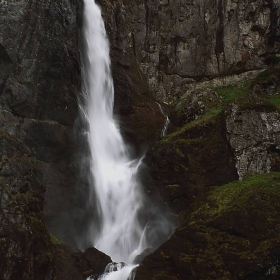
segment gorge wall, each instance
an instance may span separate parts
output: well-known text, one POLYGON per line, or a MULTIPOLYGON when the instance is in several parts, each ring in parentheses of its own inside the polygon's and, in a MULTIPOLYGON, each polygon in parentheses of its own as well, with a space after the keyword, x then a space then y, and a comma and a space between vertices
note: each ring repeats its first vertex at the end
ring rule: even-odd
MULTIPOLYGON (((149 0, 145 1, 120 1, 99 1, 105 9, 107 25, 113 47, 118 49, 120 54, 132 53, 136 59, 141 70, 147 77, 150 90, 161 100, 168 101, 183 94, 193 82, 204 81, 208 79, 265 68, 270 59, 270 55, 279 52, 279 1, 222 1, 218 0, 212 1, 181 1, 177 0, 171 1, 166 0, 158 1, 149 0)), ((126 64, 125 59, 117 62, 126 64)))
MULTIPOLYGON (((182 225, 168 241, 144 260, 137 273, 136 279, 279 279, 279 206, 275 197, 279 198, 278 173, 245 184, 246 190, 243 185, 217 187, 252 174, 279 171, 280 122, 279 109, 280 4, 275 0, 225 0, 206 1, 154 0, 97 0, 102 9, 111 47, 112 69, 115 86, 115 112, 124 135, 137 155, 148 149, 146 164, 150 171, 142 175, 146 190, 151 197, 160 195, 182 225), (162 105, 171 116, 172 124, 167 137, 159 141, 160 131, 165 121, 155 100, 172 103, 172 107, 162 105)), ((50 231, 68 243, 73 244, 84 229, 87 216, 83 209, 84 193, 80 191, 88 183, 79 176, 80 151, 86 149, 83 138, 75 137, 85 128, 78 116, 78 99, 81 93, 81 76, 78 41, 81 22, 82 4, 81 0, 37 1, 1 0, 0 5, 0 119, 1 164, 0 181, 1 202, 0 211, 0 273, 5 279, 85 279, 88 275, 100 273, 109 259, 92 249, 83 254, 72 251, 47 234, 42 216, 50 231)))
POLYGON ((43 210, 45 220, 52 232, 60 232, 56 218, 67 231, 74 227, 72 218, 71 228, 67 228, 67 216, 63 219, 65 211, 67 215, 77 208, 74 204, 75 200, 77 180, 74 156, 75 146, 73 135, 73 126, 78 114, 77 98, 81 90, 81 82, 78 43, 78 16, 81 5, 80 1, 29 1, 0 1, 0 105, 1 161, 0 187, 1 193, 0 220, 0 279, 66 279, 68 273, 75 279, 84 279, 83 272, 92 270, 100 273, 110 260, 108 257, 98 270, 92 260, 97 252, 89 251, 83 255, 73 253, 65 246, 57 243, 56 239, 49 236, 43 221, 43 210), (71 262, 81 264, 75 267, 71 262))

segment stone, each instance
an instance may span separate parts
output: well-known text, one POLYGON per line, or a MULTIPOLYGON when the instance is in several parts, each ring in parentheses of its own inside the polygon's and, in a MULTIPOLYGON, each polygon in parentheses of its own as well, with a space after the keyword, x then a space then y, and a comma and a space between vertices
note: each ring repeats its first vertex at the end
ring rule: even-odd
POLYGON ((228 140, 234 152, 236 160, 236 166, 239 177, 241 180, 245 176, 260 173, 267 173, 276 168, 278 168, 273 162, 274 153, 277 153, 277 148, 280 143, 280 116, 278 111, 271 112, 267 112, 252 110, 243 110, 234 104, 231 109, 231 112, 226 121, 228 140))

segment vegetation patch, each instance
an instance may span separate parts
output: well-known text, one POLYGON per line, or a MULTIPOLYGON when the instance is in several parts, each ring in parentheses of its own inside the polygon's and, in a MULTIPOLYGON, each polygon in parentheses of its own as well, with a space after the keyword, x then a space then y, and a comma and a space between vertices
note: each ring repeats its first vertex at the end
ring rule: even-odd
POLYGON ((222 109, 220 108, 213 108, 213 109, 202 115, 198 116, 199 117, 195 120, 186 124, 177 131, 174 132, 165 136, 160 142, 163 141, 168 141, 180 135, 188 130, 197 126, 204 126, 222 112, 222 109))
POLYGON ((160 249, 157 260, 161 259, 162 270, 160 275, 156 274, 154 279, 160 280, 162 275, 167 276, 172 276, 172 263, 176 264, 179 279, 203 279, 207 280, 218 279, 251 279, 277 279, 267 277, 273 270, 278 277, 279 273, 280 227, 279 213, 280 209, 280 172, 274 172, 269 174, 262 174, 250 176, 241 181, 235 181, 212 189, 205 196, 201 197, 200 204, 195 207, 189 218, 160 249), (168 252, 168 259, 164 258, 167 254, 162 252, 168 252))
POLYGON ((280 109, 280 96, 278 93, 277 95, 273 95, 268 98, 269 103, 278 109, 280 109))
MULTIPOLYGON (((211 191, 207 199, 207 202, 193 214, 193 219, 197 219, 197 215, 207 219, 211 219, 218 216, 222 215, 226 212, 234 211, 236 208, 245 206, 249 207, 248 202, 252 204, 265 204, 266 210, 269 210, 274 198, 279 200, 278 204, 280 208, 280 174, 279 172, 274 172, 267 174, 257 174, 244 179, 243 181, 235 181, 225 185, 218 187, 211 191)), ((265 212, 265 207, 261 209, 265 212)), ((267 217, 269 220, 269 215, 267 217)))
POLYGON ((243 96, 247 93, 249 88, 249 84, 247 83, 240 87, 239 87, 232 85, 224 87, 218 87, 214 88, 214 91, 218 93, 221 96, 222 100, 222 105, 224 106, 228 104, 233 102, 242 96, 243 96))

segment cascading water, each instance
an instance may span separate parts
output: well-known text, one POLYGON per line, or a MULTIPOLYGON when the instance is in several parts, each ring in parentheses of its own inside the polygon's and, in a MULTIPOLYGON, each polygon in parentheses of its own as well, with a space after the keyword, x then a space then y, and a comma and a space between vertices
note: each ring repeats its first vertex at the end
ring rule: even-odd
MULTIPOLYGON (((97 235, 92 233, 92 245, 110 256, 114 262, 124 262, 132 265, 136 256, 140 254, 143 250, 151 246, 147 240, 150 224, 138 218, 140 211, 143 207, 143 199, 136 176, 141 160, 131 160, 117 125, 113 118, 113 107, 114 91, 110 67, 109 46, 100 10, 94 0, 84 0, 83 52, 82 56, 85 104, 82 108, 88 124, 88 139, 91 156, 91 162, 90 166, 93 180, 92 193, 96 196, 98 203, 97 207, 100 223, 100 229, 97 235)), ((115 272, 109 270, 99 279, 127 279, 135 265, 119 266, 115 272)), ((163 225, 162 220, 159 225, 163 225)))
POLYGON ((156 103, 159 107, 161 113, 166 119, 163 127, 161 133, 161 137, 164 137, 166 134, 168 127, 170 123, 169 117, 168 116, 164 111, 161 105, 157 102, 156 103))

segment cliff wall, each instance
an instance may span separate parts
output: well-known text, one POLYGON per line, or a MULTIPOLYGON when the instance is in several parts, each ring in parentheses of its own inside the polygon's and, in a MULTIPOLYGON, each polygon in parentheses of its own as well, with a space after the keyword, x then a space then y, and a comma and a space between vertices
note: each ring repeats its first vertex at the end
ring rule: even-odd
MULTIPOLYGON (((121 49, 123 54, 131 52, 138 62, 140 69, 148 78, 149 88, 158 99, 165 101, 169 101, 182 94, 189 89, 191 84, 200 81, 204 81, 216 77, 221 77, 264 68, 273 54, 279 53, 279 1, 264 1, 260 0, 250 1, 217 0, 213 1, 184 1, 176 0, 170 1, 166 0, 158 1, 151 0, 143 1, 130 1, 120 0, 118 1, 99 1, 105 11, 105 18, 113 47, 121 49)), ((117 62, 125 64, 125 58, 117 62)))
MULTIPOLYGON (((126 140, 133 145, 136 155, 148 149, 146 162, 151 174, 143 174, 146 191, 152 196, 159 193, 183 225, 166 244, 148 257, 138 271, 139 278, 170 279, 206 279, 206 275, 215 279, 279 279, 279 215, 278 202, 272 196, 278 197, 277 173, 244 185, 249 188, 243 193, 243 185, 229 185, 217 187, 256 173, 279 172, 279 124, 279 103, 280 5, 277 0, 234 1, 124 0, 97 0, 101 6, 111 47, 112 69, 115 86, 115 112, 126 140), (172 104, 163 108, 171 114, 172 124, 168 136, 149 148, 160 136, 160 131, 165 121, 155 100, 172 104), (239 271, 235 271, 245 258, 249 259, 239 271), (228 263, 228 258, 235 258, 235 267, 228 263), (215 251, 221 251, 216 258, 209 258, 215 251), (244 195, 241 205, 234 203, 244 195), (209 206, 219 209, 211 213, 209 206), (151 267, 162 267, 151 272, 151 267), (265 213, 260 213, 257 209, 265 209, 265 213), (224 208, 219 208, 220 198, 224 208), (199 269, 202 262, 204 270, 199 269), (235 246, 242 249, 235 251, 235 246), (201 254, 201 258, 193 257, 201 254)), ((76 137, 84 127, 78 117, 78 98, 81 93, 81 77, 78 42, 78 29, 81 25, 82 1, 76 0, 50 1, 30 1, 2 0, 0 4, 0 139, 1 151, 0 190, 1 194, 0 217, 0 273, 5 279, 82 279, 102 271, 109 259, 93 250, 81 254, 70 250, 50 237, 43 222, 43 216, 49 230, 70 244, 77 244, 76 237, 86 230, 87 215, 83 208, 87 184, 79 175, 80 160, 78 151, 83 152, 86 148, 84 139, 76 137)))
POLYGON ((101 273, 109 258, 97 270, 92 261, 98 253, 89 250, 85 255, 72 252, 65 246, 56 244, 55 238, 51 238, 45 226, 44 220, 51 231, 61 233, 61 228, 68 230, 74 227, 74 221, 67 219, 74 207, 77 180, 74 154, 76 150, 73 134, 73 126, 78 114, 77 98, 81 90, 81 83, 78 41, 78 18, 81 1, 12 1, 0 1, 0 129, 1 155, 0 190, 1 194, 0 215, 0 278, 4 280, 23 279, 84 279, 83 271, 101 273), (57 223, 61 223, 60 230, 57 223), (70 227, 66 227, 68 221, 70 227))

